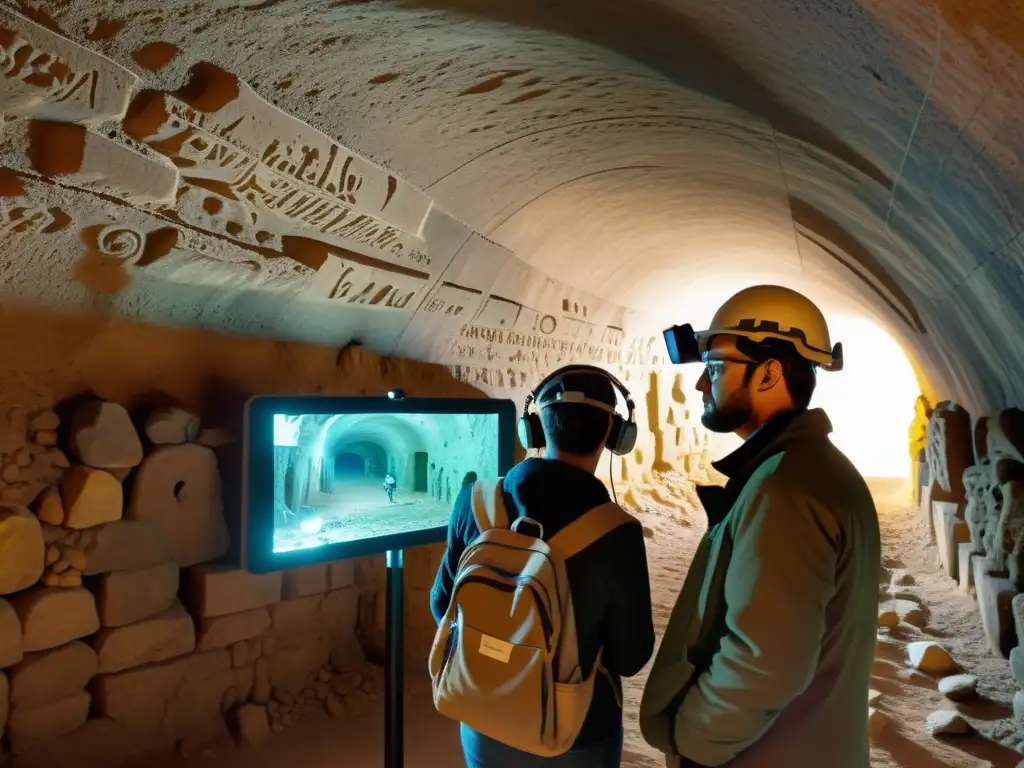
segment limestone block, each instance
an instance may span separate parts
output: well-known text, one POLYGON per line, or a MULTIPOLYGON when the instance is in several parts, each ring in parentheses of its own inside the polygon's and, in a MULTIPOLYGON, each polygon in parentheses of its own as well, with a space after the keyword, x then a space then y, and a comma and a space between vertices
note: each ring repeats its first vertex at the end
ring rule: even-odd
POLYGON ((70 448, 83 465, 101 469, 121 469, 135 467, 143 460, 143 450, 141 442, 127 410, 117 403, 93 400, 78 407, 71 421, 70 434, 70 448))
POLYGON ((328 590, 337 590, 355 584, 355 565, 354 560, 350 559, 335 561, 328 564, 328 590))
POLYGON ((988 573, 985 557, 977 556, 971 559, 974 567, 974 581, 983 628, 990 648, 1008 658, 1010 649, 1016 644, 1016 634, 1012 606, 1012 601, 1016 593, 1016 586, 1012 580, 994 576, 988 573))
POLYGON ((119 520, 99 526, 86 532, 87 542, 84 548, 86 559, 85 575, 143 568, 170 561, 170 551, 155 524, 144 520, 119 520))
POLYGON ((40 580, 44 568, 45 548, 43 534, 38 519, 24 508, 12 506, 1 506, 0 511, 0 594, 9 594, 23 590, 40 580))
POLYGON ((196 649, 195 628, 191 617, 177 599, 170 608, 156 615, 129 625, 112 628, 101 628, 94 640, 94 647, 98 656, 98 671, 103 674, 118 672, 143 665, 164 661, 191 653, 196 649))
POLYGON ((161 446, 147 456, 138 470, 126 516, 132 520, 148 520, 155 523, 170 548, 173 559, 183 568, 215 559, 226 553, 230 543, 228 530, 223 514, 220 476, 215 455, 211 449, 195 444, 161 446))
POLYGON ((1010 668, 1013 676, 1019 687, 1024 687, 1024 646, 1018 645, 1013 648, 1009 654, 1010 668))
MULTIPOLYGON (((242 667, 237 667, 233 669, 233 680, 232 687, 235 692, 238 701, 248 701, 254 689, 255 681, 255 661, 242 667)), ((264 661, 264 665, 266 660, 255 660, 258 661, 264 661)))
POLYGON ((54 526, 59 526, 63 525, 65 514, 59 491, 56 487, 50 487, 37 497, 33 505, 33 509, 40 522, 54 526))
POLYGON ((288 600, 313 595, 321 594, 327 591, 328 579, 328 565, 324 563, 319 563, 283 572, 282 591, 283 599, 288 600))
POLYGON ((9 671, 10 701, 12 709, 35 709, 81 692, 97 671, 97 655, 90 646, 80 641, 73 641, 65 645, 46 651, 26 654, 23 660, 9 671))
POLYGON ((266 707, 258 704, 246 704, 239 708, 236 713, 238 731, 241 739, 254 746, 259 746, 268 740, 271 735, 270 725, 266 707))
POLYGON ((180 408, 167 407, 158 409, 151 413, 146 422, 145 431, 146 435, 151 442, 158 445, 167 444, 178 444, 197 441, 200 430, 200 418, 180 408))
POLYGON ((911 666, 916 669, 927 674, 945 676, 957 671, 958 666, 947 650, 934 641, 917 641, 907 644, 907 650, 908 658, 911 666))
POLYGON ((963 505, 954 502, 932 501, 933 523, 940 565, 948 577, 956 580, 959 576, 959 545, 966 542, 970 543, 970 531, 962 518, 963 512, 963 505))
POLYGON ((350 631, 355 629, 358 616, 359 600, 360 596, 358 588, 353 585, 342 589, 331 591, 324 596, 321 609, 325 627, 332 636, 343 637, 350 631))
POLYGON ((270 610, 272 622, 271 627, 271 635, 276 643, 282 647, 289 644, 293 640, 299 640, 322 633, 324 622, 321 610, 323 599, 319 596, 311 596, 275 603, 270 610))
POLYGON ((230 654, 227 650, 215 650, 94 678, 90 688, 100 715, 119 721, 138 733, 151 734, 159 741, 212 730, 222 727, 222 702, 233 681, 230 654))
POLYGON ((238 613, 198 619, 198 650, 203 651, 226 647, 240 641, 258 637, 264 634, 271 627, 271 616, 267 608, 258 608, 238 613))
POLYGON ((89 591, 81 587, 67 589, 43 587, 20 593, 9 598, 9 602, 20 620, 22 628, 22 649, 26 653, 51 649, 95 633, 100 626, 94 598, 89 591))
POLYGON ((48 741, 70 733, 85 724, 88 718, 91 698, 89 694, 83 691, 35 708, 13 708, 10 714, 8 734, 12 750, 16 755, 41 742, 48 741))
POLYGON ((22 644, 22 631, 21 622, 17 614, 8 601, 0 599, 0 668, 10 667, 21 661, 23 657, 22 644))
POLYGON ((17 60, 23 64, 4 76, 4 88, 0 94, 0 111, 7 114, 71 122, 88 123, 121 117, 126 111, 129 98, 139 84, 138 77, 114 62, 6 8, 0 8, 0 25, 14 33, 6 54, 12 61, 17 60))
POLYGON ((330 662, 330 644, 325 636, 305 638, 301 643, 279 647, 275 646, 275 650, 268 658, 268 667, 270 683, 276 689, 297 693, 304 688, 309 674, 330 662))
POLYGON ((102 575, 98 601, 100 621, 103 627, 121 627, 156 615, 168 609, 174 602, 179 588, 179 569, 175 563, 168 562, 145 568, 113 572, 102 575))
POLYGON ((1016 637, 1020 638, 1024 638, 1024 592, 1015 596, 1011 602, 1011 611, 1016 637))
POLYGON ((120 481, 108 472, 102 470, 76 465, 66 472, 61 482, 61 494, 65 515, 64 526, 73 529, 83 529, 121 519, 123 509, 123 490, 120 481))
POLYGON ((958 578, 959 586, 959 590, 963 593, 973 596, 975 591, 973 578, 974 574, 972 560, 975 555, 973 553, 973 544, 969 541, 958 545, 958 564, 959 574, 958 578))
POLYGON ((281 599, 282 585, 282 572, 255 574, 225 565, 200 565, 189 569, 187 573, 189 604, 195 617, 207 618, 245 611, 274 604, 281 599))
POLYGON ((935 542, 935 536, 933 516, 931 512, 932 508, 932 486, 922 487, 919 509, 921 519, 925 522, 929 541, 934 544, 935 542))

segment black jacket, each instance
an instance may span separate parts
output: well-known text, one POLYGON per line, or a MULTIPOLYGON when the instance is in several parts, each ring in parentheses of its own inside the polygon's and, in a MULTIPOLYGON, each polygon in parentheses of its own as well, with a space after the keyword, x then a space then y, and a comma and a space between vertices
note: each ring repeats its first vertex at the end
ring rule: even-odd
MULTIPOLYGON (((619 684, 619 677, 631 677, 641 670, 653 654, 654 636, 649 578, 644 537, 640 523, 622 525, 568 561, 566 566, 575 608, 581 667, 589 675, 599 649, 603 647, 603 664, 619 684)), ((504 479, 505 503, 510 520, 526 515, 542 524, 548 539, 587 511, 610 500, 606 487, 593 475, 561 461, 530 457, 514 467, 504 479)), ((471 513, 471 485, 462 488, 453 506, 448 532, 447 548, 431 592, 431 606, 435 621, 440 622, 448 608, 457 565, 464 550, 480 533, 471 513)), ((575 746, 582 747, 608 739, 622 724, 622 712, 617 703, 614 689, 604 675, 598 675, 592 705, 575 746)))

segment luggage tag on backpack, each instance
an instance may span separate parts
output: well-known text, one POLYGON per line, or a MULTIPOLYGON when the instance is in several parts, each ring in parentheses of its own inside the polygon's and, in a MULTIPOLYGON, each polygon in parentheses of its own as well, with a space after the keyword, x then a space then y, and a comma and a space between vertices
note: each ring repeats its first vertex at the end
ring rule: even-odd
POLYGON ((487 635, 482 635, 479 648, 480 654, 503 663, 509 663, 513 646, 512 644, 487 635))

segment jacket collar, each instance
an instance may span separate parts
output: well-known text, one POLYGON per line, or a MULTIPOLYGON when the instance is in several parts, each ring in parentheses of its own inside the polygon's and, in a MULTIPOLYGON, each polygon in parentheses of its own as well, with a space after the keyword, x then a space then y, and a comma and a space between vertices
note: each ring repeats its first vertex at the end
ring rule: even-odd
POLYGON ((725 486, 697 486, 697 493, 707 513, 710 527, 718 524, 726 515, 748 479, 765 460, 785 449, 785 444, 792 439, 806 437, 823 438, 832 432, 832 425, 826 413, 821 409, 795 409, 777 415, 754 431, 741 446, 726 456, 712 463, 712 467, 730 479, 725 486))

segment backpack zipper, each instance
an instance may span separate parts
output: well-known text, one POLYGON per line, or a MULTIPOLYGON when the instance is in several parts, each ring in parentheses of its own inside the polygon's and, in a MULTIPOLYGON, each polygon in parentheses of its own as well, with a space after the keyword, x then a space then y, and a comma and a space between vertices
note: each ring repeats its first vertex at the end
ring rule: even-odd
MULTIPOLYGON (((527 587, 536 593, 536 597, 540 597, 540 592, 545 591, 545 598, 547 595, 542 584, 537 587, 532 582, 536 581, 531 577, 517 577, 515 585, 481 576, 468 575, 459 581, 456 589, 452 597, 452 602, 454 602, 461 587, 468 583, 474 583, 485 584, 505 592, 513 592, 522 587, 527 587)), ((536 604, 540 617, 546 645, 545 651, 551 652, 550 642, 553 631, 552 623, 542 601, 538 599, 536 604)), ((488 568, 488 566, 479 566, 488 568)))
MULTIPOLYGON (((515 551, 522 551, 521 547, 515 547, 497 542, 474 542, 470 547, 465 550, 459 562, 460 568, 463 559, 467 558, 468 554, 476 547, 495 546, 515 551)), ((480 564, 480 565, 509 578, 517 578, 515 574, 511 574, 493 566, 480 564)), ((561 610, 562 602, 556 578, 555 591, 556 604, 561 610)), ((557 572, 554 561, 549 555, 540 552, 536 552, 548 561, 552 569, 557 572)), ((551 597, 545 585, 540 584, 540 588, 544 591, 544 595, 548 602, 552 602, 551 597)))

